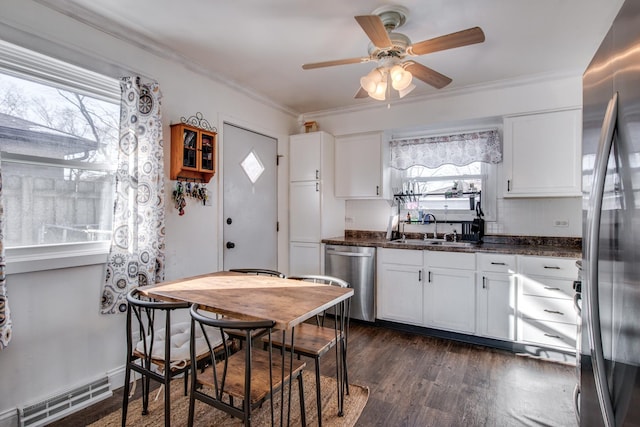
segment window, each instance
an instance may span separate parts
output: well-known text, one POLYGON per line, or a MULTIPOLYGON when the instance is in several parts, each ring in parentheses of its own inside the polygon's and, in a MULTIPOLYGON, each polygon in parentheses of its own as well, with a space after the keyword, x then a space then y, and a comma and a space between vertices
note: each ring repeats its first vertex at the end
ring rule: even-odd
POLYGON ((422 166, 414 166, 402 171, 395 171, 396 193, 408 195, 403 202, 401 215, 404 219, 408 212, 412 219, 420 221, 425 213, 431 213, 437 216, 439 220, 472 220, 476 215, 476 206, 480 205, 485 214, 494 210, 495 198, 495 165, 478 162, 473 162, 468 165, 458 166, 447 164, 433 168, 429 168, 422 166))
POLYGON ((438 221, 472 221, 481 209, 488 219, 495 219, 496 165, 502 161, 502 152, 498 129, 432 136, 392 139, 390 143, 393 188, 399 205, 401 218, 411 217, 411 221, 421 221, 427 213, 437 216, 438 221))
POLYGON ((5 222, 5 248, 33 248, 56 245, 63 249, 69 245, 110 240, 115 182, 116 153, 119 129, 119 85, 116 81, 2 42, 0 46, 0 121, 0 143, 5 222))

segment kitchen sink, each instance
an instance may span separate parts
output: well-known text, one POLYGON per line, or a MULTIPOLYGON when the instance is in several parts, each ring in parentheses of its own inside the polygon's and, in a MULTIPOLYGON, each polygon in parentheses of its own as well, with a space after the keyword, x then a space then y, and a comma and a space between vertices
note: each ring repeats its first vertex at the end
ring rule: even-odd
POLYGON ((428 247, 432 246, 449 247, 472 247, 478 244, 474 242, 462 242, 446 241, 442 239, 407 239, 403 240, 394 240, 389 243, 400 245, 407 245, 428 247))

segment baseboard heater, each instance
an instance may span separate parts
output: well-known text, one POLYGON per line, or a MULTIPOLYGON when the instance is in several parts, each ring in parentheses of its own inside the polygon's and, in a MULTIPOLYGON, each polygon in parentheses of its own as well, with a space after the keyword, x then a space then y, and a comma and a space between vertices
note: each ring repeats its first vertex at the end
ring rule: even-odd
POLYGON ((78 387, 38 403, 24 407, 19 410, 20 427, 33 427, 45 425, 86 407, 112 396, 108 378, 105 377, 82 386, 78 387))

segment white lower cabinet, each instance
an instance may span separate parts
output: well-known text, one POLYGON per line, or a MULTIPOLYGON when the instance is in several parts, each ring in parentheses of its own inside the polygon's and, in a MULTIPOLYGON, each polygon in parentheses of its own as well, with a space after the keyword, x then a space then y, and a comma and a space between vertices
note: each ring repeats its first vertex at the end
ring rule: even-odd
POLYGON ((518 268, 520 281, 518 299, 518 340, 527 343, 571 349, 576 349, 577 317, 573 302, 573 281, 577 279, 578 271, 574 259, 567 259, 544 257, 520 256, 518 268))
POLYGON ((377 252, 377 269, 378 273, 377 282, 377 317, 381 319, 416 325, 422 325, 422 295, 423 291, 422 280, 423 256, 421 250, 410 250, 379 248, 377 252))
POLYGON ((377 254, 377 315, 379 319, 521 343, 563 349, 575 349, 577 318, 573 305, 573 282, 577 277, 576 259, 499 254, 414 250, 379 248, 377 254))
POLYGON ((467 253, 424 251, 424 261, 427 281, 424 285, 423 302, 423 322, 425 326, 469 334, 475 333, 475 302, 476 298, 475 287, 475 254, 467 253))
POLYGON ((324 271, 322 260, 323 249, 321 243, 303 242, 290 242, 290 246, 289 250, 290 256, 290 270, 289 275, 291 276, 315 274, 318 275, 324 271))
POLYGON ((516 326, 517 310, 516 256, 512 255, 477 253, 477 259, 478 265, 476 311, 476 331, 478 335, 509 341, 516 341, 516 326))
POLYGON ((380 248, 377 257, 378 261, 377 315, 379 319, 466 333, 473 333, 475 329, 475 255, 450 252, 433 252, 416 250, 392 249, 380 248))

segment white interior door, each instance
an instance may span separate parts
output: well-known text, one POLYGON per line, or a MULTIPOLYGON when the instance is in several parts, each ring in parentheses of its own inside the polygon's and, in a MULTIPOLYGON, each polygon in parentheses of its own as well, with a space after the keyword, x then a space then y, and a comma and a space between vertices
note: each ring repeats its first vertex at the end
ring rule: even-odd
POLYGON ((223 198, 223 265, 225 270, 233 268, 258 268, 277 269, 277 140, 224 122, 223 136, 224 140, 223 163, 224 169, 223 198))

